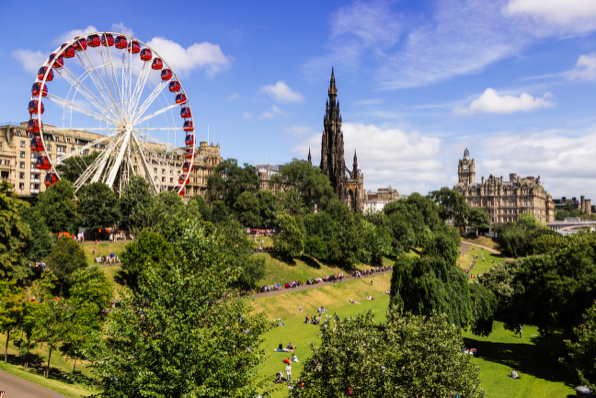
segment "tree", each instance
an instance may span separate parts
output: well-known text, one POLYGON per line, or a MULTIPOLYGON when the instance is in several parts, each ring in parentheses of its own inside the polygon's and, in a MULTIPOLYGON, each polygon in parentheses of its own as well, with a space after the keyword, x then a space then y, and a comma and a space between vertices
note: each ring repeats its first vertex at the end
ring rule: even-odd
POLYGON ((25 252, 26 244, 30 235, 30 230, 27 224, 23 220, 21 216, 21 208, 28 208, 28 204, 20 199, 16 193, 12 191, 12 185, 4 180, 0 184, 0 276, 5 279, 15 279, 20 281, 26 278, 32 272, 28 269, 25 252))
POLYGON ((45 222, 44 218, 40 216, 38 212, 34 209, 30 210, 22 207, 22 218, 28 225, 31 232, 25 248, 27 259, 33 262, 35 262, 46 259, 50 252, 52 246, 56 241, 57 237, 50 231, 45 222))
POLYGON ((96 182, 85 186, 79 191, 79 211, 87 227, 93 229, 103 229, 109 226, 113 226, 118 222, 120 215, 118 197, 107 185, 102 182, 96 182))
POLYGON ((452 326, 445 314, 426 317, 401 314, 394 309, 388 312, 386 324, 380 325, 375 321, 371 312, 344 319, 334 316, 333 326, 320 328, 321 345, 311 344, 312 356, 307 359, 302 372, 291 393, 292 397, 344 397, 349 396, 370 397, 452 397, 457 395, 469 398, 484 397, 484 391, 480 386, 480 370, 470 361, 470 354, 463 354, 463 341, 458 329, 452 326))
POLYGON ((230 217, 228 209, 224 201, 220 200, 217 200, 213 203, 211 215, 211 220, 213 223, 220 224, 229 222, 230 217))
POLYGON ((27 302, 24 296, 22 289, 16 286, 16 281, 0 281, 0 328, 6 335, 6 343, 4 357, 4 362, 7 363, 7 353, 9 341, 11 336, 11 332, 18 328, 22 325, 23 321, 26 316, 28 308, 27 302))
POLYGON ((276 218, 278 210, 278 205, 276 196, 272 192, 268 190, 258 190, 257 195, 258 205, 260 213, 259 215, 261 227, 266 228, 276 228, 276 218))
POLYGON ((259 202, 257 198, 250 192, 246 191, 239 195, 234 205, 234 211, 236 215, 236 219, 245 227, 254 228, 258 227, 260 225, 259 218, 259 202))
POLYGON ((38 195, 37 203, 34 209, 34 213, 33 217, 41 217, 51 232, 55 233, 67 231, 73 232, 78 225, 79 221, 76 211, 75 195, 74 184, 63 178, 38 195))
POLYGON ((227 294, 232 290, 230 282, 237 280, 240 270, 228 264, 226 256, 219 252, 218 236, 206 236, 202 227, 194 222, 183 234, 186 238, 182 245, 185 251, 184 256, 173 259, 164 258, 160 263, 144 272, 139 284, 139 291, 122 298, 122 306, 116 309, 108 320, 105 332, 97 333, 87 357, 94 376, 91 381, 101 390, 103 397, 169 396, 206 397, 254 397, 259 364, 264 354, 259 348, 261 336, 269 327, 262 314, 252 315, 251 299, 227 294))
POLYGON ((81 175, 93 162, 102 152, 98 151, 92 153, 88 155, 80 156, 74 156, 61 161, 57 167, 57 171, 63 179, 71 183, 75 183, 76 181, 81 175))
POLYGON ((60 288, 60 292, 70 287, 71 281, 71 275, 77 270, 88 267, 86 262, 85 253, 80 244, 72 239, 65 236, 62 236, 53 247, 47 260, 47 266, 53 273, 57 279, 57 283, 60 288))
POLYGON ((581 384, 586 386, 593 391, 596 390, 596 303, 585 312, 583 323, 574 329, 575 341, 567 340, 565 342, 569 352, 567 357, 558 359, 568 368, 570 372, 581 384))
POLYGON ((439 215, 441 219, 445 221, 450 220, 452 221, 454 226, 460 227, 465 225, 466 220, 469 216, 470 208, 464 197, 458 191, 444 187, 439 190, 432 191, 428 195, 429 199, 438 204, 439 208, 439 215))
POLYGON ((151 206, 153 201, 153 196, 150 190, 149 184, 143 176, 136 175, 131 178, 129 183, 125 187, 120 198, 120 212, 122 216, 122 222, 128 230, 136 230, 141 229, 146 226, 146 222, 143 217, 151 206))
POLYGON ((392 238, 387 230, 381 226, 376 226, 370 222, 364 221, 364 231, 367 247, 370 254, 370 262, 374 264, 382 264, 382 260, 384 256, 389 256, 392 251, 392 238))
POLYGON ((244 192, 256 193, 260 185, 260 180, 256 168, 253 166, 245 163, 243 167, 238 166, 236 159, 227 159, 216 166, 214 174, 210 175, 207 181, 208 189, 207 187, 209 201, 212 203, 217 200, 223 200, 228 208, 232 208, 238 197, 244 192))
POLYGON ((473 228, 475 228, 476 236, 478 236, 478 228, 488 228, 490 225, 490 217, 488 213, 484 210, 479 208, 471 208, 469 213, 468 220, 468 225, 473 228))
POLYGON ((203 220, 208 221, 212 221, 211 219, 211 215, 212 211, 208 204, 205 200, 201 195, 194 195, 189 201, 188 203, 189 207, 192 203, 196 203, 197 205, 198 210, 203 220))
POLYGON ((167 231, 176 227, 177 220, 175 216, 184 210, 184 204, 182 201, 180 196, 174 191, 161 191, 155 198, 152 205, 149 209, 147 216, 147 223, 144 227, 150 229, 163 235, 167 234, 167 231))
POLYGON ((162 236, 155 232, 143 230, 136 240, 125 246, 124 250, 121 255, 122 264, 122 268, 127 274, 127 282, 129 286, 135 290, 138 286, 138 278, 143 272, 151 266, 159 263, 164 260, 173 256, 173 247, 162 236))
POLYGON ((273 237, 275 251, 283 251, 289 256, 294 258, 301 256, 304 249, 304 241, 302 233, 298 227, 293 216, 281 214, 277 218, 278 225, 280 226, 281 232, 273 237))
POLYGON ((72 273, 70 280, 70 288, 69 290, 71 302, 76 306, 81 306, 85 304, 89 304, 93 306, 94 312, 97 314, 108 308, 113 295, 113 290, 110 281, 102 270, 97 265, 79 269, 72 273))

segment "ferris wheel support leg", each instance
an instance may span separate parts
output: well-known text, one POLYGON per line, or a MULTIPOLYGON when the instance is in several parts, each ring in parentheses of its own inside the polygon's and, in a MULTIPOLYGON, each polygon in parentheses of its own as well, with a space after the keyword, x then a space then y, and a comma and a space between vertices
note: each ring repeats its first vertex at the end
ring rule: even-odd
POLYGON ((132 137, 136 145, 140 155, 141 161, 145 170, 145 174, 155 195, 159 194, 159 190, 156 185, 154 179, 144 155, 143 149, 140 144, 135 134, 133 134, 132 137))
POLYGON ((106 183, 111 189, 115 179, 129 144, 130 139, 132 134, 132 129, 127 129, 127 130, 122 141, 118 155, 113 164, 106 180, 106 183))

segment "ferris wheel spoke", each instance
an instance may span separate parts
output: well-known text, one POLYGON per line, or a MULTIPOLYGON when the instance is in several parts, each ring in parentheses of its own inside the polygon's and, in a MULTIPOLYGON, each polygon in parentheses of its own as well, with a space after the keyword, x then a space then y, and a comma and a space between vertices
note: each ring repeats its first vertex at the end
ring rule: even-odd
POLYGON ((146 116, 139 120, 138 119, 133 121, 133 125, 135 126, 148 120, 163 113, 168 111, 169 110, 179 106, 178 104, 172 104, 161 109, 147 116, 146 116))
POLYGON ((165 147, 174 147, 174 149, 176 149, 175 145, 163 141, 155 137, 148 134, 142 132, 143 129, 134 129, 134 132, 139 136, 146 140, 156 144, 161 145, 165 147))
POLYGON ((103 99, 106 106, 115 119, 117 119, 120 117, 114 111, 114 107, 116 103, 107 86, 97 69, 93 62, 87 53, 87 50, 84 49, 85 59, 78 54, 77 52, 77 56, 85 69, 88 75, 93 82, 103 99), (112 103, 112 106, 107 105, 112 103))
POLYGON ((107 47, 107 51, 110 64, 112 70, 112 74, 113 82, 115 82, 116 86, 117 92, 120 98, 120 102, 122 106, 121 112, 124 114, 124 100, 122 96, 122 92, 120 86, 114 66, 114 64, 111 53, 110 46, 107 47))
POLYGON ((114 131, 113 129, 109 129, 113 131, 114 132, 110 134, 102 137, 96 140, 92 141, 80 148, 69 154, 64 155, 61 159, 63 161, 71 157, 76 156, 82 156, 81 154, 86 150, 87 150, 113 137, 118 134, 118 131, 114 131))
POLYGON ((145 100, 138 109, 138 110, 132 118, 133 119, 137 118, 143 115, 148 108, 162 92, 169 83, 168 81, 162 81, 145 100))
POLYGON ((57 96, 53 94, 48 93, 47 98, 51 101, 61 105, 64 107, 72 108, 71 109, 103 122, 109 123, 111 124, 115 124, 114 120, 104 115, 99 114, 93 111, 73 102, 57 96))
POLYGON ((104 170, 106 170, 106 166, 109 162, 111 157, 114 150, 121 142, 123 138, 123 135, 121 135, 115 139, 111 141, 104 151, 98 158, 102 158, 98 163, 98 167, 97 167, 93 176, 91 179, 91 184, 98 181, 105 175, 104 170))
POLYGON ((137 106, 147 81, 149 74, 152 69, 148 66, 148 62, 144 62, 143 66, 135 84, 135 89, 131 98, 129 109, 129 117, 133 118, 132 117, 133 111, 137 106))
POLYGON ((71 86, 75 88, 76 91, 80 93, 103 114, 107 112, 108 109, 104 103, 98 98, 71 72, 64 66, 56 70, 71 86))
POLYGON ((119 91, 114 83, 115 77, 113 74, 113 65, 111 61, 111 57, 109 56, 109 46, 107 52, 108 54, 104 54, 103 46, 100 46, 100 55, 102 59, 102 65, 108 86, 110 94, 114 100, 114 104, 119 104, 122 102, 119 96, 119 91), (112 69, 110 72, 110 68, 112 69))
POLYGON ((129 144, 132 133, 132 129, 125 132, 125 133, 120 146, 117 157, 116 157, 105 182, 108 186, 112 186, 116 177, 121 164, 127 149, 128 149, 129 144))
POLYGON ((143 149, 140 144, 135 134, 133 133, 132 138, 138 150, 139 156, 141 158, 141 162, 145 170, 146 175, 153 190, 154 194, 158 194, 159 190, 156 184, 154 176, 147 162, 143 149))

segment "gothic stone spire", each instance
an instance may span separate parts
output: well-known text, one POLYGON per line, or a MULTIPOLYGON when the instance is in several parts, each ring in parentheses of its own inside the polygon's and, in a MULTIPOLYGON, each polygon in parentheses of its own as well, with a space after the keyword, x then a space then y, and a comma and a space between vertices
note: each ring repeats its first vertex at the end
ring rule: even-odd
POLYGON ((311 164, 312 164, 312 161, 310 148, 309 146, 308 159, 308 163, 311 164))

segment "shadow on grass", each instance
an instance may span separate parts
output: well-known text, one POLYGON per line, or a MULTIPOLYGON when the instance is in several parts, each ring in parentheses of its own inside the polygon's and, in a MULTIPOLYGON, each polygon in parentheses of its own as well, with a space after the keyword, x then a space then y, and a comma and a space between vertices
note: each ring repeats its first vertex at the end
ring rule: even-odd
POLYGON ((273 251, 269 252, 270 256, 272 256, 270 257, 285 264, 289 266, 296 266, 297 264, 295 260, 284 252, 278 252, 273 251))
MULTIPOLYGON (((574 386, 572 377, 568 374, 567 370, 559 363, 558 358, 565 354, 565 348, 562 336, 554 336, 544 337, 540 336, 530 338, 535 345, 525 344, 489 342, 477 340, 472 338, 464 338, 465 347, 477 349, 480 357, 485 360, 505 365, 510 368, 515 368, 522 377, 525 374, 553 382, 563 383, 568 386, 574 386)), ((504 374, 503 377, 507 377, 510 374, 504 374)))
MULTIPOLYGON (((49 378, 67 384, 79 384, 90 385, 91 379, 79 371, 69 372, 50 366, 49 378)), ((27 369, 22 369, 28 372, 43 377, 44 375, 47 364, 46 359, 41 357, 40 355, 30 353, 27 356, 28 365, 27 369)), ((8 364, 21 367, 25 365, 25 359, 9 354, 7 358, 8 364)))

